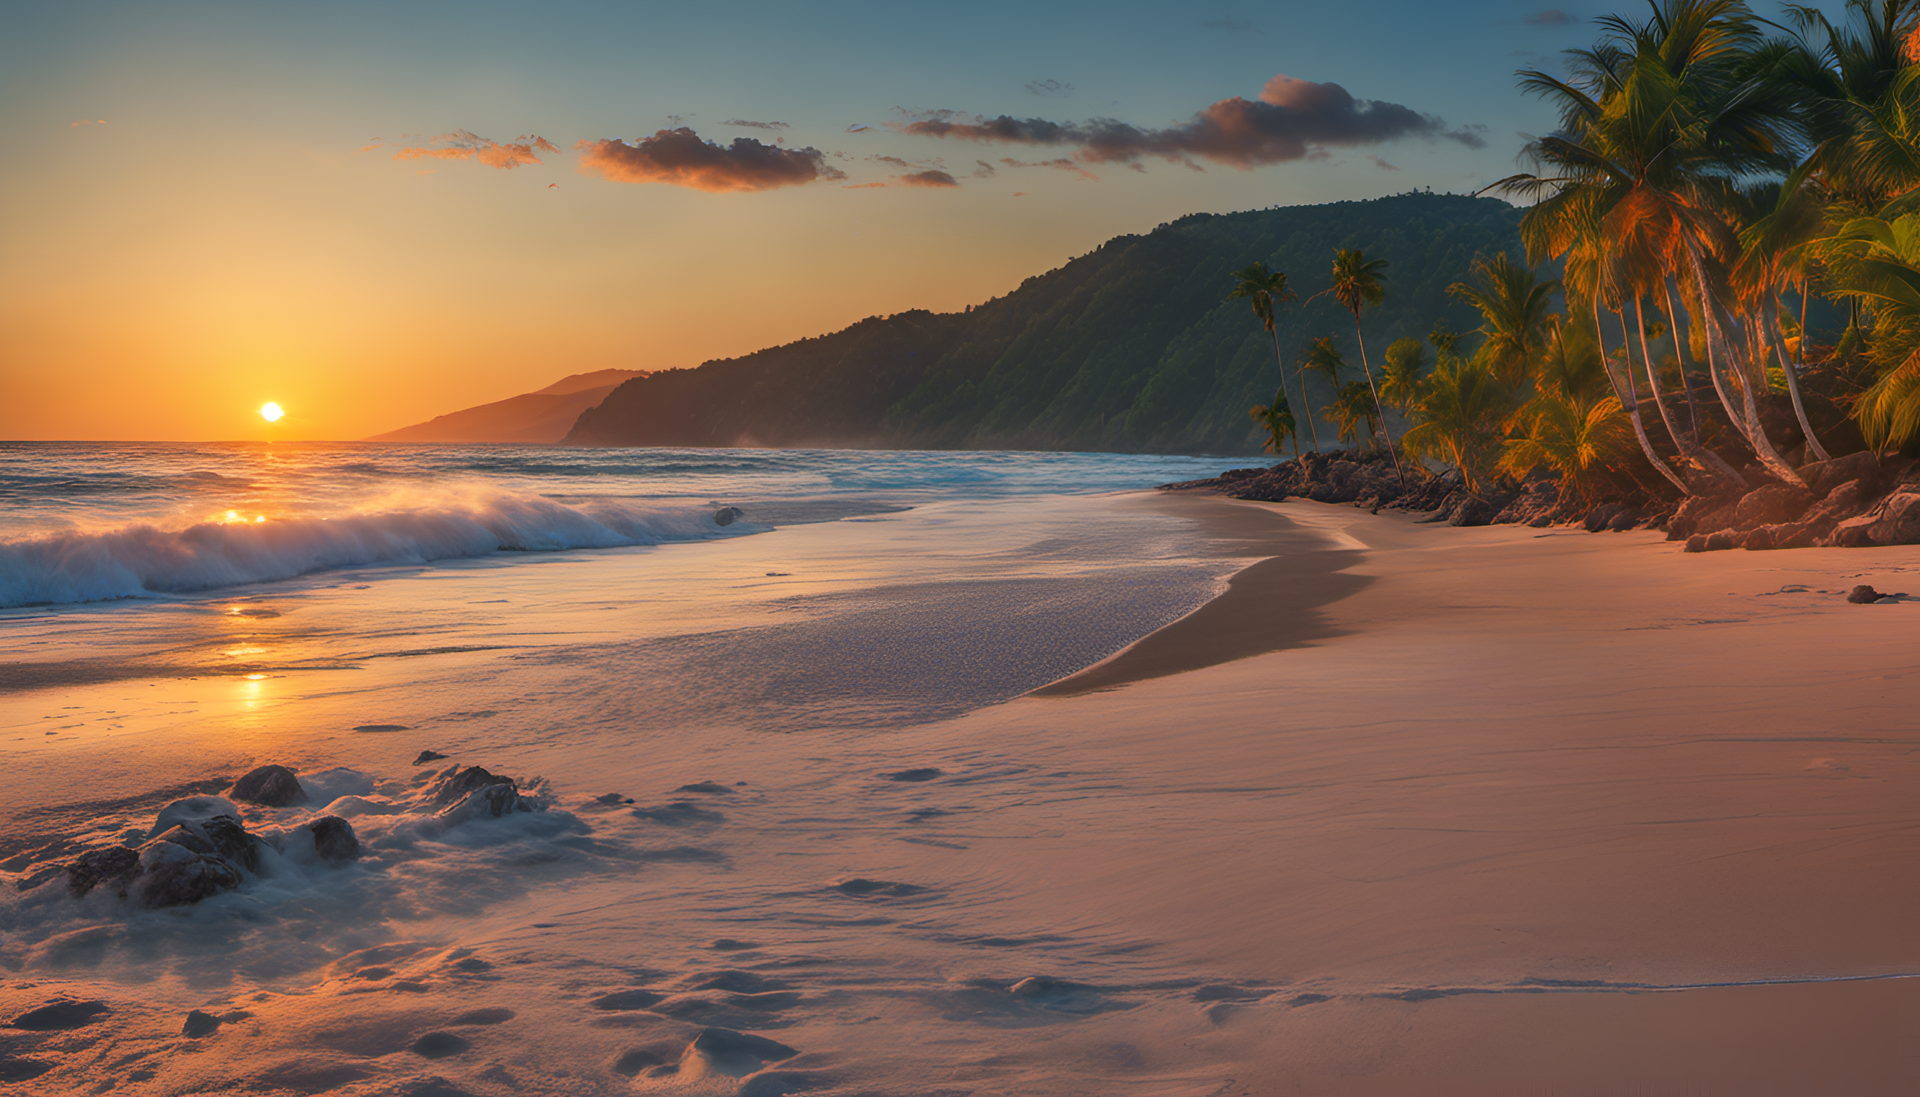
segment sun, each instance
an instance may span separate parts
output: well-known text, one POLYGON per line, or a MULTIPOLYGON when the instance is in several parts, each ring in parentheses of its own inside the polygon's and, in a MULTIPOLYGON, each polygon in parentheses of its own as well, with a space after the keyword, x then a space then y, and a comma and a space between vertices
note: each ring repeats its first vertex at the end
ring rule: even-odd
POLYGON ((264 419, 270 423, 275 422, 282 418, 284 414, 283 410, 276 402, 268 402, 261 407, 259 412, 264 419))

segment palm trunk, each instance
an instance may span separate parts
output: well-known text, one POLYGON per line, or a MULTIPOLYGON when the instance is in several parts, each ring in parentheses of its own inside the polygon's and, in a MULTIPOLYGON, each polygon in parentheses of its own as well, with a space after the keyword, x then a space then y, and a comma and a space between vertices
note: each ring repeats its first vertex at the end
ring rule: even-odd
MULTIPOLYGON (((1789 391, 1795 412, 1810 451, 1822 462, 1831 459, 1815 435, 1805 411, 1798 381, 1796 363, 1789 358, 1779 326, 1777 298, 1769 298, 1765 306, 1763 321, 1787 379, 1789 391)), ((1805 337, 1803 320, 1801 343, 1803 354, 1805 337)))
POLYGON ((1390 432, 1387 428, 1384 409, 1380 402, 1365 350, 1363 338, 1360 333, 1359 314, 1356 308, 1354 315, 1356 326, 1356 340, 1359 346, 1366 375, 1377 413, 1380 417, 1379 433, 1385 437, 1387 448, 1403 491, 1407 488, 1404 472, 1400 465, 1390 432))
MULTIPOLYGON (((1299 380, 1302 400, 1302 413, 1307 418, 1312 439, 1314 452, 1319 453, 1317 433, 1308 399, 1305 372, 1303 368, 1297 371, 1299 380)), ((1269 326, 1269 331, 1274 343, 1277 361, 1282 375, 1282 391, 1285 391, 1285 370, 1277 335, 1277 327, 1269 326)), ((1296 428, 1294 436, 1296 455, 1305 469, 1304 458, 1300 451, 1300 445, 1296 428)))
POLYGON ((1683 310, 1676 305, 1675 280, 1671 274, 1663 276, 1663 288, 1667 303, 1671 338, 1674 344, 1688 407, 1690 433, 1697 442, 1700 435, 1698 406, 1690 380, 1690 339, 1686 335, 1682 326, 1683 310))
POLYGON ((1642 358, 1642 363, 1649 381, 1650 393, 1665 426, 1680 451, 1690 457, 1695 456, 1692 452, 1699 445, 1677 428, 1659 385, 1658 372, 1649 352, 1646 336, 1642 298, 1637 293, 1633 301, 1642 358))
MULTIPOLYGON (((1739 371, 1742 392, 1743 432, 1763 466, 1782 482, 1805 486, 1803 479, 1775 450, 1761 425, 1754 395, 1755 383, 1732 352, 1725 335, 1721 307, 1707 283, 1704 267, 1697 253, 1691 247, 1687 249, 1701 296, 1710 371, 1718 368, 1714 352, 1717 345, 1723 359, 1728 359, 1728 368, 1739 371)), ((1728 411, 1738 424, 1742 420, 1729 405, 1728 411)))
MULTIPOLYGON (((1626 384, 1625 397, 1621 396, 1605 351, 1604 336, 1599 317, 1599 304, 1597 293, 1593 304, 1597 346, 1600 351, 1603 368, 1628 414, 1637 439, 1649 463, 1657 469, 1685 495, 1695 495, 1691 487, 1658 456, 1645 429, 1632 376, 1631 345, 1627 342, 1627 368, 1623 371, 1626 384)), ((1623 341, 1627 338, 1624 316, 1616 312, 1621 322, 1623 341)))

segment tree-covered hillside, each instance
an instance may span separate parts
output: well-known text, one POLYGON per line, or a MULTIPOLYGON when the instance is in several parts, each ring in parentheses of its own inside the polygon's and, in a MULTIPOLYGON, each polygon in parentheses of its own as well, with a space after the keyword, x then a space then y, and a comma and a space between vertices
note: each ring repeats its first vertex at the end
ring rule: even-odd
MULTIPOLYGON (((1290 369, 1314 336, 1332 335, 1359 378, 1352 320, 1330 296, 1321 296, 1336 248, 1356 248, 1390 261, 1386 301, 1363 318, 1368 357, 1376 364, 1394 338, 1423 335, 1442 317, 1462 332, 1477 326, 1478 314, 1446 293, 1476 255, 1518 250, 1518 210, 1499 200, 1416 193, 1375 200, 1182 218, 1146 234, 1119 237, 1053 271, 1028 279, 1015 292, 960 313, 915 311, 861 321, 839 332, 704 365, 627 381, 581 417, 566 441, 585 445, 825 446, 1251 453, 1259 444, 1246 411, 1271 398, 1280 378, 1271 342, 1245 300, 1224 300, 1235 284, 1228 272, 1260 260, 1288 275, 1300 301, 1281 310, 1279 332, 1290 369)), ((1328 382, 1315 375, 1310 392, 1316 411, 1334 397, 1328 382)))

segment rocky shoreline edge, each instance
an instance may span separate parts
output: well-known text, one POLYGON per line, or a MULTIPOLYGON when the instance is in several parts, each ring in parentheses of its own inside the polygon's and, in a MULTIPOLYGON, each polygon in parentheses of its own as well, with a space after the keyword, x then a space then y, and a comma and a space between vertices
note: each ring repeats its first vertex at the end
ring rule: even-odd
POLYGON ((1581 527, 1591 532, 1659 529, 1690 552, 1743 548, 1751 550, 1920 544, 1920 461, 1903 456, 1862 451, 1799 468, 1805 487, 1754 475, 1743 492, 1662 501, 1650 499, 1586 502, 1550 477, 1531 478, 1522 484, 1476 492, 1466 491, 1456 472, 1411 474, 1405 488, 1384 452, 1335 451, 1309 454, 1268 467, 1230 469, 1213 478, 1160 485, 1157 490, 1207 492, 1242 499, 1276 502, 1292 497, 1365 508, 1423 513, 1422 522, 1467 526, 1508 524, 1581 527))

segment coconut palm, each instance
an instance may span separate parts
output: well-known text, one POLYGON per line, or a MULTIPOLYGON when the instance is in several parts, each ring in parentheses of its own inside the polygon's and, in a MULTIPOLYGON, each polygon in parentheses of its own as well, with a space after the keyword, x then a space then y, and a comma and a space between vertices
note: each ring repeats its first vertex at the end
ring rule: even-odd
POLYGON ((1387 348, 1380 383, 1381 396, 1391 405, 1406 414, 1420 393, 1420 387, 1428 362, 1425 346, 1420 340, 1408 337, 1396 341, 1387 348))
POLYGON ((1263 448, 1267 451, 1279 455, 1286 438, 1294 438, 1296 456, 1301 456, 1297 438, 1295 418, 1289 407, 1284 385, 1276 393, 1270 405, 1256 405, 1249 410, 1249 415, 1267 431, 1268 439, 1263 448))
POLYGON ((1319 373, 1327 379, 1330 388, 1337 393, 1341 384, 1341 374, 1347 365, 1331 337, 1321 336, 1313 340, 1303 362, 1303 368, 1319 373))
POLYGON ((1603 470, 1629 450, 1627 420, 1618 401, 1611 395, 1590 399, 1557 390, 1541 390, 1522 413, 1524 424, 1521 434, 1503 442, 1497 469, 1521 478, 1543 464, 1560 474, 1562 485, 1575 491, 1586 505, 1593 505, 1603 470))
POLYGON ((1920 213, 1908 213, 1889 221, 1875 217, 1854 219, 1825 244, 1834 259, 1829 274, 1834 293, 1866 303, 1873 319, 1870 353, 1879 369, 1879 377, 1855 398, 1855 414, 1868 441, 1875 449, 1902 444, 1920 434, 1920 213))
POLYGON ((1451 358, 1441 363, 1428 379, 1425 392, 1413 412, 1413 424, 1402 439, 1410 453, 1431 456, 1459 468, 1467 490, 1478 492, 1485 483, 1505 433, 1505 423, 1512 406, 1510 394, 1483 361, 1451 358))
POLYGON ((1378 405, 1370 388, 1362 382, 1354 381, 1341 387, 1334 402, 1325 408, 1325 414, 1338 428, 1340 441, 1358 443, 1360 426, 1365 425, 1369 441, 1376 443, 1379 428, 1378 405))
POLYGON ((1358 249, 1337 249, 1332 272, 1332 281, 1329 291, 1353 316, 1358 344, 1369 391, 1375 406, 1376 422, 1403 489, 1407 487, 1404 472, 1401 468, 1391 435, 1387 430, 1378 392, 1367 357, 1360 325, 1361 310, 1366 306, 1378 304, 1384 297, 1387 260, 1381 259, 1368 260, 1358 249))
MULTIPOLYGON (((1287 275, 1282 272, 1269 271, 1265 264, 1256 262, 1231 274, 1239 283, 1227 299, 1247 298, 1272 339, 1281 376, 1281 390, 1285 390, 1286 372, 1277 335, 1276 319, 1278 306, 1297 299, 1297 295, 1289 289, 1287 275)), ((1318 451, 1317 429, 1313 427, 1310 404, 1307 398, 1304 374, 1299 378, 1303 408, 1307 414, 1314 447, 1318 451)))
POLYGON ((1490 258, 1477 258, 1470 267, 1469 281, 1451 284, 1448 293, 1474 306, 1482 314, 1480 354, 1506 385, 1517 388, 1526 381, 1533 362, 1544 350, 1553 294, 1560 289, 1559 279, 1540 279, 1532 269, 1501 252, 1490 258))

